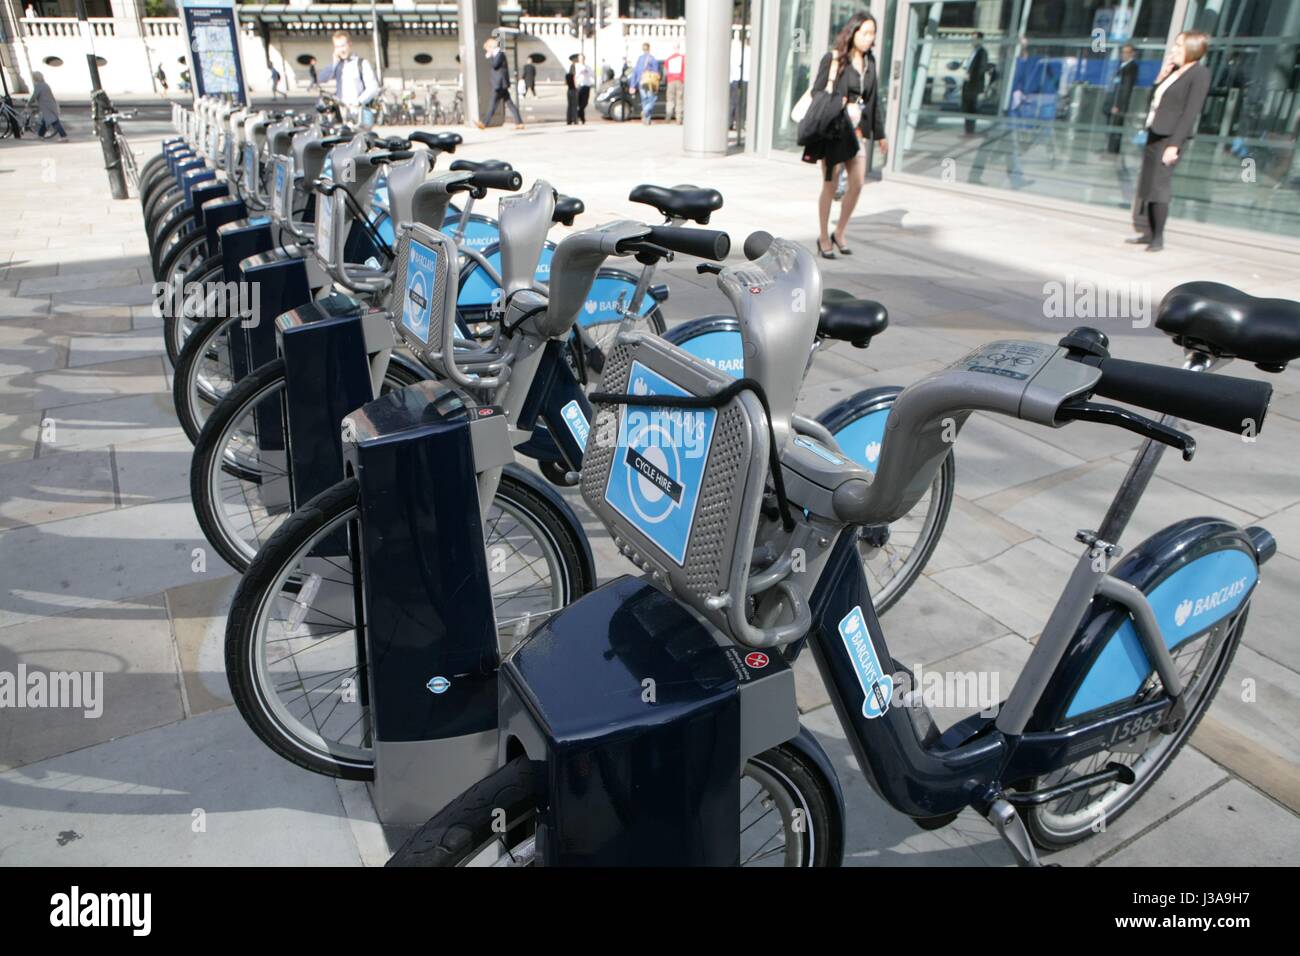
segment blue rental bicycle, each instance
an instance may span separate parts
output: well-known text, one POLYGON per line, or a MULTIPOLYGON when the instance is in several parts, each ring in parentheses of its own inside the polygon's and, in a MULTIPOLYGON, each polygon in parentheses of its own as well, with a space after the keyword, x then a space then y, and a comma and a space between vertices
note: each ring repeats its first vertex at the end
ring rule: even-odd
MULTIPOLYGON (((816 333, 816 315, 790 312, 793 294, 819 303, 822 283, 813 256, 796 244, 756 234, 745 245, 752 262, 722 270, 718 285, 733 303, 747 355, 746 378, 738 380, 657 337, 623 334, 606 365, 584 458, 581 492, 621 549, 646 573, 617 578, 542 623, 503 660, 498 677, 498 769, 431 818, 394 856, 391 865, 836 865, 844 852, 844 804, 833 766, 813 736, 799 726, 790 661, 809 646, 862 772, 882 799, 926 828, 944 827, 968 806, 987 817, 1022 864, 1038 863, 1037 851, 1080 842, 1130 809, 1169 765, 1208 707, 1242 637, 1261 567, 1276 551, 1269 532, 1210 517, 1186 518, 1149 537, 1120 561, 1117 543, 1165 445, 1191 459, 1196 441, 1176 426, 1181 419, 1251 437, 1260 433, 1273 389, 1266 383, 1198 372, 1237 355, 1273 372, 1300 356, 1300 303, 1258 299, 1209 283, 1178 287, 1161 304, 1159 325, 1189 351, 1188 370, 1112 358, 1102 332, 1077 328, 1054 346, 1012 339, 989 343, 903 390, 892 407, 875 473, 791 425, 795 394, 779 366, 788 355, 806 354, 816 333), (1054 429, 1080 422, 1127 429, 1146 439, 1099 532, 1079 531, 1082 552, 1016 684, 1001 705, 939 732, 880 627, 851 529, 896 520, 923 494, 973 411, 1013 417, 1054 429), (1160 421, 1098 398, 1161 412, 1160 421)), ((581 287, 585 272, 618 247, 595 232, 569 238, 591 251, 580 267, 552 277, 581 287)))

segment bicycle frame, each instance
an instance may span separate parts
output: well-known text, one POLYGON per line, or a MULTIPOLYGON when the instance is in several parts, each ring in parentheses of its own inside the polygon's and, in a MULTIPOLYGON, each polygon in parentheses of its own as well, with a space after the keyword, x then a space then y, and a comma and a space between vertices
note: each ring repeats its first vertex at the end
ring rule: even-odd
MULTIPOLYGON (((1187 715, 1182 687, 1170 649, 1219 627, 1225 636, 1247 610, 1263 564, 1276 550, 1271 536, 1262 528, 1241 529, 1224 521, 1193 519, 1175 524, 1149 539, 1112 571, 1116 547, 1164 449, 1147 438, 1109 507, 1102 535, 1081 530, 1077 539, 1086 546, 1011 692, 994 715, 977 713, 938 736, 923 704, 919 708, 892 687, 896 668, 873 608, 850 535, 841 533, 812 596, 814 627, 808 639, 838 715, 867 780, 891 806, 919 820, 947 817, 969 805, 992 820, 1024 864, 1038 861, 1014 807, 1040 805, 1080 790, 1114 781, 1130 784, 1133 772, 1120 763, 1042 792, 1012 792, 1010 787, 1154 732, 1172 732, 1187 715), (1151 669, 1160 677, 1162 693, 1153 699, 1139 694, 1151 669), (850 636, 844 629, 859 621, 863 624, 850 636)), ((1185 367, 1203 371, 1220 364, 1203 354, 1190 353, 1185 367)))

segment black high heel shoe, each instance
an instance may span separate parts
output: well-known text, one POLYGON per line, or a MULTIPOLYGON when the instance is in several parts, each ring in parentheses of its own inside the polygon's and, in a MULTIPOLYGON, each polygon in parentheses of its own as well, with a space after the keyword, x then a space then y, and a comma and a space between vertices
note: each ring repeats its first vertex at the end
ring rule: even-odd
POLYGON ((843 245, 832 235, 831 240, 833 248, 838 250, 841 255, 847 256, 852 255, 852 251, 847 247, 843 245))
POLYGON ((816 245, 818 254, 822 258, 832 260, 837 258, 834 251, 835 245, 833 238, 832 240, 832 247, 829 249, 823 249, 820 244, 819 240, 816 245))

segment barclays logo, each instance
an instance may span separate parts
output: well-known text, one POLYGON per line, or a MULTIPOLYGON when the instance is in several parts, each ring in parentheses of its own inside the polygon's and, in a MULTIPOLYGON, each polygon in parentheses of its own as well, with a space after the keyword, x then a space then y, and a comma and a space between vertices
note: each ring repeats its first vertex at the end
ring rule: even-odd
POLYGON ((1191 619, 1226 604, 1244 592, 1247 586, 1247 578, 1243 576, 1230 584, 1197 599, 1185 598, 1176 608, 1174 614, 1176 624, 1181 627, 1191 619))

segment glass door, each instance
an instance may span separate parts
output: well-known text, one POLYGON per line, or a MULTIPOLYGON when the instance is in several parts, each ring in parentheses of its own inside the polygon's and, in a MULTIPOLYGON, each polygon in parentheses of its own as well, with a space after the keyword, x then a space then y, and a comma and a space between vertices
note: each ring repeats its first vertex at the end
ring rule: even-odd
POLYGON ((1129 204, 1140 158, 1140 132, 1170 30, 1175 0, 1114 0, 1110 3, 1057 3, 1046 0, 925 0, 907 3, 897 38, 904 46, 901 100, 893 170, 941 179, 1123 207, 1129 204))

